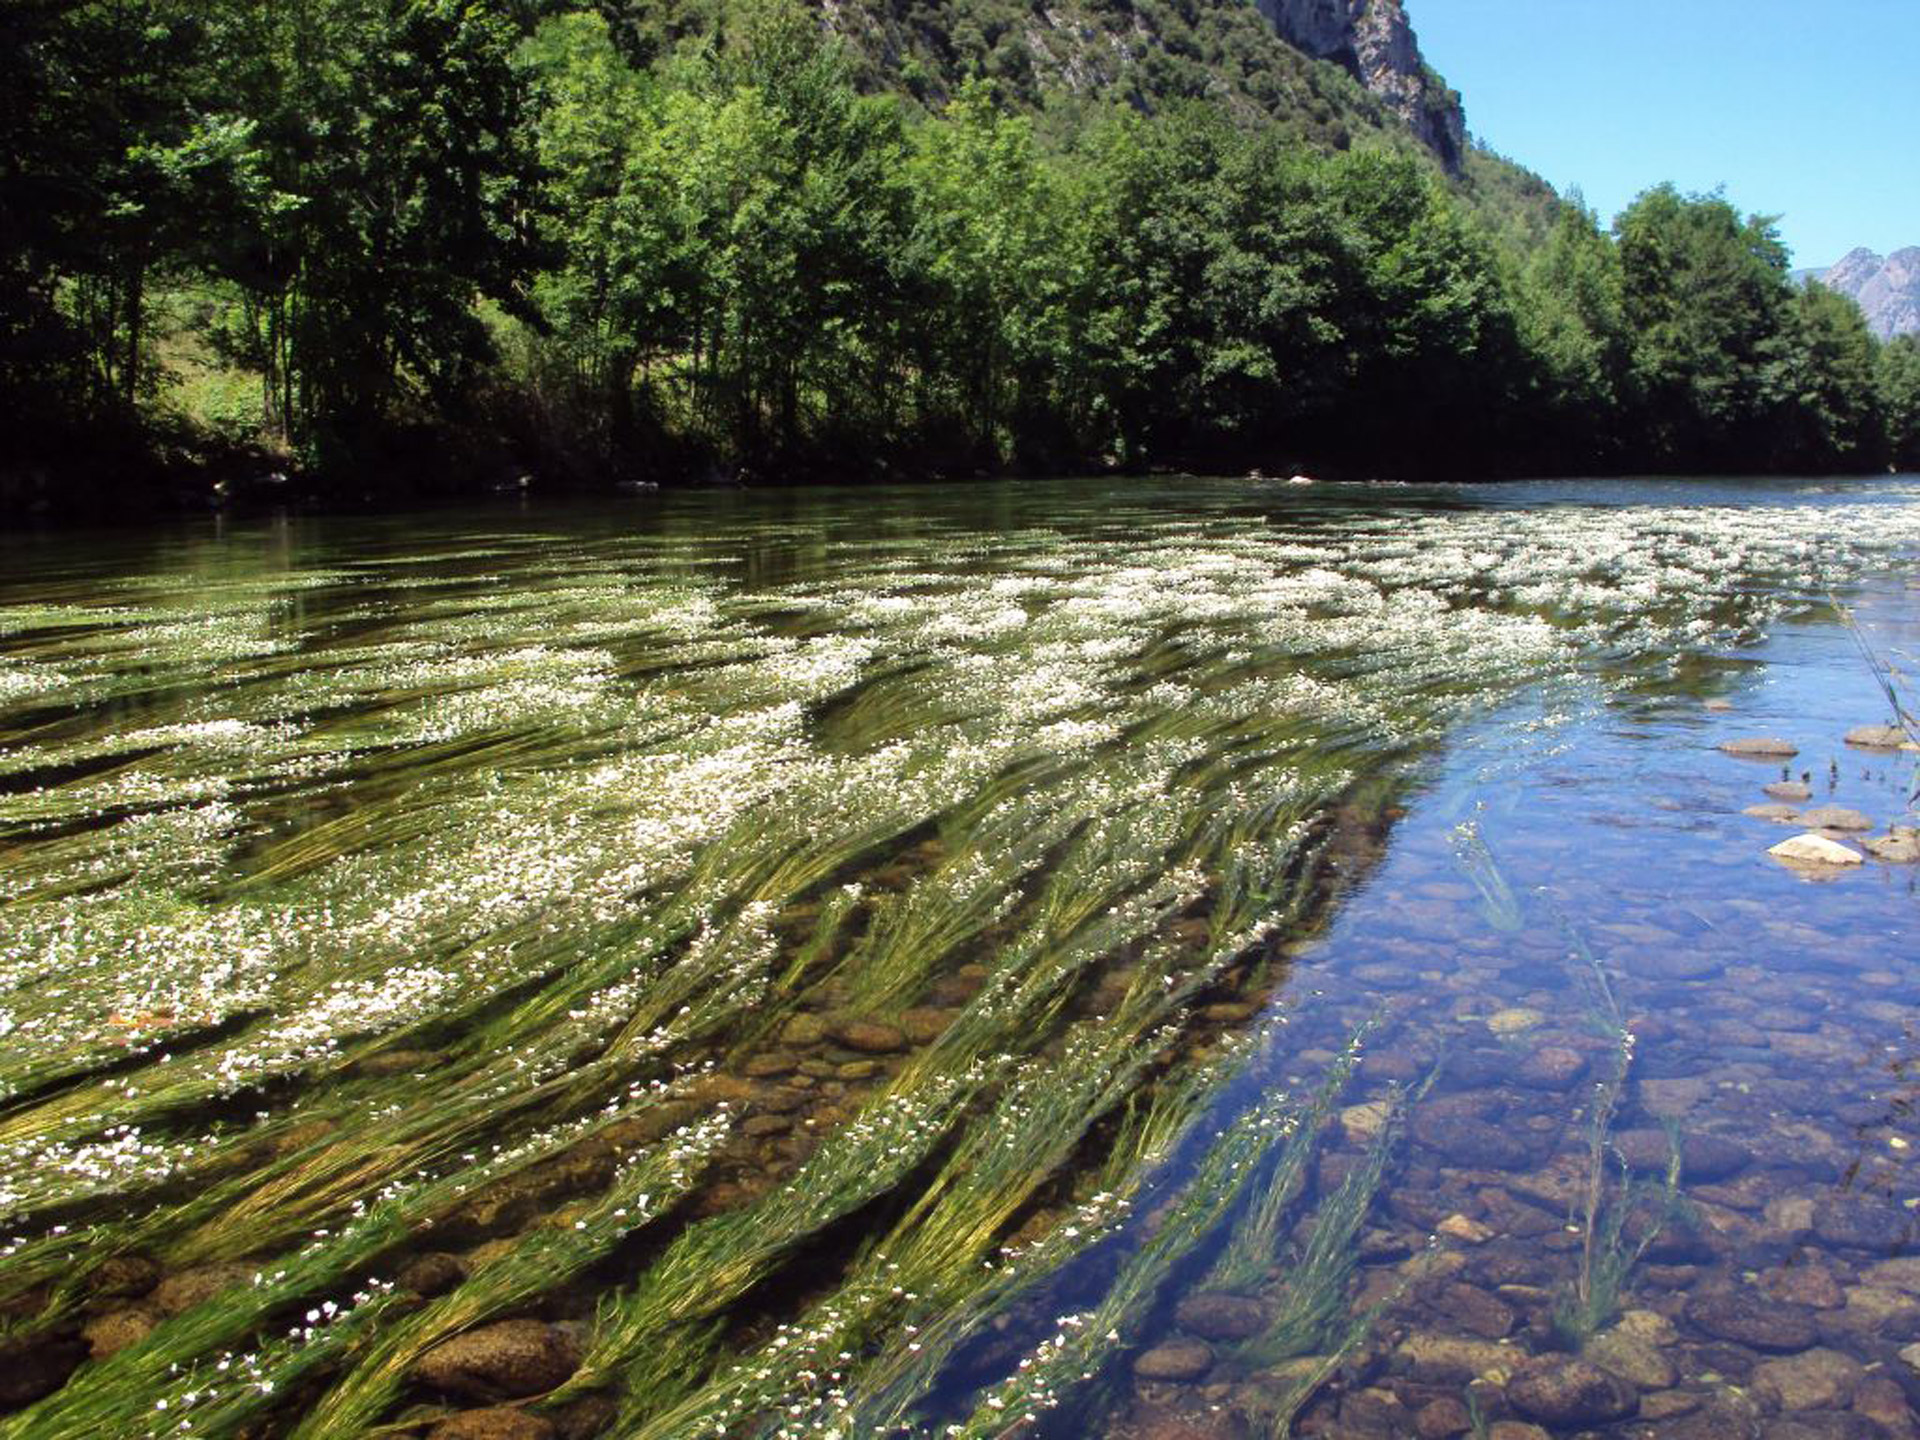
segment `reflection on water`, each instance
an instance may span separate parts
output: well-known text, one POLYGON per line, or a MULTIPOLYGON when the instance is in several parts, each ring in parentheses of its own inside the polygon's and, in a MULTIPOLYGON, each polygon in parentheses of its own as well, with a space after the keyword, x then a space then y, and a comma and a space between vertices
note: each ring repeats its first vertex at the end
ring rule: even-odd
POLYGON ((653 498, 616 509, 227 525, 222 531, 9 544, 0 608, 0 1187, 14 1434, 351 1434, 512 1403, 471 1434, 1410 1434, 1907 1435, 1920 1325, 1912 1121, 1914 867, 1874 862, 1821 882, 1763 857, 1791 829, 1740 813, 1782 779, 1888 826, 1904 818, 1913 758, 1841 743, 1887 708, 1828 595, 1841 594, 1883 651, 1909 648, 1920 621, 1916 487, 1654 482, 1436 490, 1183 482, 653 498), (1752 734, 1793 740, 1790 761, 1740 761, 1713 747, 1752 734))

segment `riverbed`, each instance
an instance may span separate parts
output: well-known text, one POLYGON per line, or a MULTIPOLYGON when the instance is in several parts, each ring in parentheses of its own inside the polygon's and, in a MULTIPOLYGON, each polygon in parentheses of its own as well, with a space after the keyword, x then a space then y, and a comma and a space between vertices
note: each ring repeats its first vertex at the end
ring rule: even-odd
POLYGON ((1851 848, 1909 822, 1915 756, 1843 739, 1892 715, 1880 682, 1920 635, 1920 481, 1622 481, 1430 488, 1176 479, 633 497, 616 507, 507 504, 482 514, 206 522, 156 532, 7 539, 0 554, 0 1255, 10 1436, 439 1433, 443 1439, 709 1435, 1524 1436, 1906 1436, 1920 1395, 1916 1154, 1914 864, 1795 867, 1767 855, 1810 806, 1861 811, 1851 848), (1795 753, 1742 759, 1717 747, 1764 736, 1795 753))

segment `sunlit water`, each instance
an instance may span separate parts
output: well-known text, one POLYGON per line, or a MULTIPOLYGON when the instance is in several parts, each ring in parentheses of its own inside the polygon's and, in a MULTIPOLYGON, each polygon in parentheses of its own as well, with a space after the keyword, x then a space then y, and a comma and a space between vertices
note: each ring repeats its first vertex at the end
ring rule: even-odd
POLYGON ((1800 828, 1741 814, 1782 778, 1888 826, 1905 821, 1914 757, 1841 743, 1890 712, 1861 646, 1897 659, 1920 629, 1920 483, 1631 483, 1430 490, 1179 481, 643 499, 612 509, 204 525, 155 535, 9 540, 0 556, 0 1183, 13 1435, 350 1434, 506 1401, 565 1435, 1453 1435, 1513 1422, 1621 1435, 1907 1435, 1920 1295, 1912 1116, 1915 866, 1877 862, 1814 877, 1763 853, 1800 828), (1799 746, 1786 762, 1727 758, 1717 742, 1768 734, 1799 746), (499 1322, 525 1319, 522 1364, 482 1353, 499 1322))

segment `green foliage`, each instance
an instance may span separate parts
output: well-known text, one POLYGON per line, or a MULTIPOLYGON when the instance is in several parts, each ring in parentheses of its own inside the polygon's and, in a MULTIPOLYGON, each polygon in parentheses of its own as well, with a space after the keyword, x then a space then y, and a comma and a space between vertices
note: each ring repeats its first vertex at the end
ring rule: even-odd
POLYGON ((1531 257, 1522 274, 1521 311, 1524 342, 1536 360, 1537 401, 1556 440, 1574 454, 1598 460, 1607 453, 1606 425, 1633 397, 1633 343, 1627 327, 1620 257, 1591 212, 1578 202, 1563 207, 1545 243, 1531 257))
POLYGON ((1890 458, 1897 467, 1907 470, 1920 469, 1920 336, 1906 335, 1895 338, 1880 349, 1877 368, 1877 388, 1886 425, 1890 458))
POLYGON ((1827 460, 1863 467, 1876 463, 1885 448, 1886 437, 1877 390, 1876 343, 1858 306, 1849 299, 1815 282, 1797 291, 1787 328, 1786 395, 1788 433, 1782 442, 1788 454, 1816 468, 1827 460))
POLYGON ((1783 398, 1787 326, 1792 304, 1787 255, 1769 219, 1743 216, 1723 198, 1684 198, 1669 184, 1645 192, 1616 222, 1623 279, 1624 314, 1635 339, 1634 370, 1658 447, 1681 463, 1709 463, 1723 455, 1762 464, 1755 442, 1783 398))
POLYGON ((1877 345, 1846 300, 1792 284, 1771 221, 1662 185, 1641 196, 1612 227, 1497 156, 1474 149, 1451 177, 1346 74, 1286 47, 1254 8, 1224 0, 1113 0, 1042 17, 1007 0, 910 0, 822 19, 793 0, 543 3, 526 0, 218 0, 33 0, 5 16, 0 135, 14 161, 0 179, 0 409, 31 443, 30 425, 184 427, 233 447, 268 441, 334 474, 404 459, 412 431, 480 434, 520 449, 514 465, 579 473, 857 474, 1103 465, 1466 473, 1619 468, 1829 470, 1915 462, 1913 348, 1877 345))

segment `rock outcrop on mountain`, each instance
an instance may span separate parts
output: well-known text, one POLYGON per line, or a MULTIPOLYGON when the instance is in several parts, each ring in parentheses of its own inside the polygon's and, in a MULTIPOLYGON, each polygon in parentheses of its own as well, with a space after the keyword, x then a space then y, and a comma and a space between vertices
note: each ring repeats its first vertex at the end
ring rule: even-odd
POLYGON ((1854 250, 1827 271, 1814 273, 1823 285, 1855 299, 1866 316, 1870 327, 1882 339, 1901 334, 1920 334, 1920 247, 1907 247, 1884 258, 1865 247, 1854 250))
POLYGON ((1424 62, 1401 0, 1256 0, 1258 7, 1285 40, 1317 58, 1332 60, 1349 69, 1369 90, 1406 122, 1413 132, 1451 168, 1457 167, 1465 148, 1465 121, 1460 99, 1424 62))

